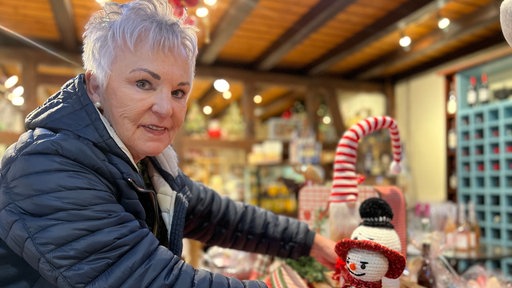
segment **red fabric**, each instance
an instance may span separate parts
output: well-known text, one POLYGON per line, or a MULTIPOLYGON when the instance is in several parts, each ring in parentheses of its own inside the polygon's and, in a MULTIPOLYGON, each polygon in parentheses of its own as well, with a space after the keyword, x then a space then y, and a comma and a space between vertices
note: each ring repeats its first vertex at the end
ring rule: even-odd
POLYGON ((356 287, 361 288, 382 288, 382 281, 370 282, 363 281, 352 276, 348 271, 346 267, 346 263, 342 258, 338 258, 336 263, 335 272, 332 277, 334 280, 339 282, 342 278, 344 280, 342 288, 356 287))
POLYGON ((346 259, 349 250, 356 248, 378 252, 384 255, 388 260, 388 270, 384 277, 395 279, 399 277, 402 273, 405 268, 406 262, 405 257, 399 252, 382 245, 376 242, 369 240, 363 240, 343 239, 337 243, 335 247, 335 251, 341 259, 346 259))
POLYGON ((393 212, 393 218, 390 222, 393 224, 394 228, 398 235, 401 243, 401 251, 402 255, 407 255, 407 238, 406 215, 407 211, 406 204, 404 196, 402 192, 398 187, 394 186, 376 186, 375 188, 378 192, 381 198, 387 202, 390 206, 393 212))

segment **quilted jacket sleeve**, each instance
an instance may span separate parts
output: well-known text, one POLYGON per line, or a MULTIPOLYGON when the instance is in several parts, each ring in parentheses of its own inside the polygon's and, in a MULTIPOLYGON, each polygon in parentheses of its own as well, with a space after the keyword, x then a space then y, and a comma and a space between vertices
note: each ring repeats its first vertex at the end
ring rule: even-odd
MULTIPOLYGON (((54 135, 53 139, 25 139, 33 145, 19 145, 10 149, 11 156, 3 160, 0 177, 0 237, 15 253, 19 255, 52 284, 59 287, 242 287, 264 287, 263 283, 251 281, 245 282, 193 268, 167 249, 159 245, 157 239, 130 213, 117 201, 119 191, 115 191, 115 182, 123 182, 123 175, 117 175, 108 158, 79 139, 67 138, 63 141, 54 135)), ((137 198, 127 199, 136 205, 137 198)))
POLYGON ((185 236, 213 245, 287 258, 296 258, 309 255, 314 238, 314 232, 308 228, 307 224, 292 218, 278 215, 258 207, 234 201, 226 197, 221 197, 218 193, 199 183, 185 177, 185 181, 191 192, 185 230, 185 236))

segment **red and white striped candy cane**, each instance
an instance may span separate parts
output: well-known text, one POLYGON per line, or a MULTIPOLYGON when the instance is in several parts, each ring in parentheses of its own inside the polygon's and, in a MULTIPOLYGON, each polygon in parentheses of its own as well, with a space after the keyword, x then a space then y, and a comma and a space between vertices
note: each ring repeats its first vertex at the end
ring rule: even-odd
POLYGON ((377 117, 369 117, 355 124, 344 133, 337 146, 334 165, 333 181, 331 193, 329 200, 330 203, 349 202, 356 201, 358 193, 358 177, 355 170, 356 164, 357 149, 359 140, 363 137, 375 131, 385 128, 389 128, 392 144, 393 160, 390 169, 390 173, 397 174, 400 172, 401 148, 399 132, 395 120, 387 116, 381 116, 377 117))

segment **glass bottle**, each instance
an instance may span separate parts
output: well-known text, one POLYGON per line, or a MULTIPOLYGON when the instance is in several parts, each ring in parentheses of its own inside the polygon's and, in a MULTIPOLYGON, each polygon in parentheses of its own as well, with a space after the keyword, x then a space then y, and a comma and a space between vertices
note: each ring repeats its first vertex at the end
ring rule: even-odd
POLYGON ((449 95, 447 103, 447 113, 450 114, 455 114, 457 111, 457 101, 453 83, 451 83, 450 86, 449 95))
POLYGON ((457 229, 455 237, 455 252, 468 252, 470 248, 470 241, 471 229, 466 217, 466 207, 464 203, 459 203, 458 206, 457 229))
POLYGON ((455 127, 450 127, 450 128, 448 131, 447 139, 448 144, 448 148, 451 150, 455 150, 457 145, 457 136, 456 132, 455 127))
POLYGON ((430 249, 430 243, 424 242, 422 245, 422 262, 421 267, 417 275, 417 284, 427 288, 436 288, 436 280, 432 266, 431 260, 430 249))
POLYGON ((477 100, 476 80, 476 77, 472 76, 470 78, 470 85, 469 85, 466 97, 467 103, 469 106, 473 106, 476 104, 477 100))
POLYGON ((455 236, 457 232, 457 224, 453 218, 453 215, 448 215, 450 216, 446 217, 443 229, 444 234, 445 238, 444 249, 447 251, 453 252, 455 245, 455 236))
POLYGON ((490 98, 489 88, 488 84, 487 75, 486 73, 482 73, 481 76, 481 85, 479 86, 478 93, 478 102, 481 103, 485 103, 489 102, 490 98))
POLYGON ((470 245, 470 249, 476 250, 479 248, 480 244, 481 231, 480 228, 476 215, 475 206, 473 202, 469 202, 468 205, 468 210, 469 224, 471 232, 470 245))

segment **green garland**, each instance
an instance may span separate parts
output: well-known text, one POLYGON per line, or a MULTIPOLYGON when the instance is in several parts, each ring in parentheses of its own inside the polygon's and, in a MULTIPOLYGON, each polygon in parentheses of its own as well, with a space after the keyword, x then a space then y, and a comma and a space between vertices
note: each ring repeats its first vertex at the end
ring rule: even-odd
POLYGON ((305 280, 309 283, 326 283, 328 282, 326 278, 325 273, 329 270, 313 258, 309 256, 305 256, 297 259, 285 259, 285 263, 289 265, 293 269, 305 280))

